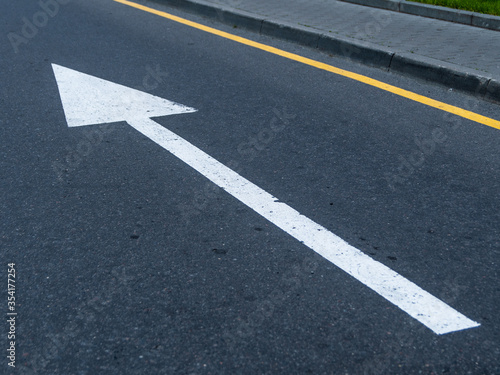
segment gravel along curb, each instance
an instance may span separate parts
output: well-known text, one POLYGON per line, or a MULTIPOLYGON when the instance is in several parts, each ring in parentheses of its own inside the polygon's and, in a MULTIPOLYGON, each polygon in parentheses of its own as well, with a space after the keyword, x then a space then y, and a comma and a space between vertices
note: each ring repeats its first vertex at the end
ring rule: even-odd
POLYGON ((490 76, 481 75, 476 70, 467 68, 414 54, 395 52, 388 48, 359 40, 335 35, 324 34, 319 30, 268 18, 221 5, 206 2, 202 0, 153 0, 156 2, 170 5, 208 17, 216 19, 223 23, 245 29, 313 48, 371 66, 437 83, 453 89, 469 93, 487 100, 500 103, 500 81, 494 79, 490 76))
POLYGON ((431 18, 452 22, 474 26, 493 30, 500 31, 500 17, 496 16, 438 6, 401 0, 341 0, 339 1, 378 8, 431 18))

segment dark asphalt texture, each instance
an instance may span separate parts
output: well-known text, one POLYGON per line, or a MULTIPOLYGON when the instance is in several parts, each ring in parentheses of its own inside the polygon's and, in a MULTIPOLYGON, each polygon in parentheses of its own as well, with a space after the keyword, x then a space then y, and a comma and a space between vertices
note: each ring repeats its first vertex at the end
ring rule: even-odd
MULTIPOLYGON (((112 1, 74 0, 62 6, 16 54, 6 35, 21 32, 24 17, 30 20, 41 8, 36 0, 3 4, 0 25, 0 94, 1 209, 0 236, 1 283, 7 283, 7 263, 16 263, 16 369, 11 369, 2 355, 1 374, 500 374, 500 302, 499 265, 500 131, 465 120, 354 81, 199 31, 112 1), (159 122, 275 196, 482 325, 478 328, 439 336, 215 186, 191 168, 124 123, 67 128, 51 62, 199 109, 196 113, 155 118, 159 122)), ((498 119, 500 107, 433 85, 377 70, 291 44, 236 29, 153 2, 144 2, 149 6, 346 69, 498 119)), ((0 301, 2 315, 7 313, 6 289, 0 301)), ((2 334, 0 347, 6 353, 8 338, 2 334)))

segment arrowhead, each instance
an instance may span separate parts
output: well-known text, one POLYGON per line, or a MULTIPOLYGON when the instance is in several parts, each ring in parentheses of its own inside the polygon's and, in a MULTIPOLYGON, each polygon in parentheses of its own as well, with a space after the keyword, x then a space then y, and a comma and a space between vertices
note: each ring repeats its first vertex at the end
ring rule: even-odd
POLYGON ((195 112, 195 109, 134 89, 108 81, 54 64, 52 64, 65 114, 68 126, 71 127, 114 122, 125 121, 136 118, 146 118, 185 113, 195 112))

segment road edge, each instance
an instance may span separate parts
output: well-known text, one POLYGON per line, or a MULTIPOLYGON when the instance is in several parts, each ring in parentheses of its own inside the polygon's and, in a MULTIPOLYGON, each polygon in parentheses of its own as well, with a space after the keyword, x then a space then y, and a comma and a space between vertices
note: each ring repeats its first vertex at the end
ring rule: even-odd
POLYGON ((313 28, 290 23, 258 15, 223 5, 206 2, 202 0, 152 0, 156 2, 165 4, 214 19, 237 28, 243 28, 264 35, 281 39, 317 49, 327 53, 352 60, 370 66, 435 83, 476 96, 489 101, 500 103, 500 80, 494 79, 491 75, 483 74, 479 71, 416 54, 396 52, 388 48, 371 43, 337 35, 333 33, 326 34, 313 28))

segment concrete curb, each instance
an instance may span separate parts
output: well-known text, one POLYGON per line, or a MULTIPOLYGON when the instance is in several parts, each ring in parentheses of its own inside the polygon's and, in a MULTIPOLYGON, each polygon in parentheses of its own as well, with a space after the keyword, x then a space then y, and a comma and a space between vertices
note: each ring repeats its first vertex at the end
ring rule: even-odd
POLYGON ((229 25, 245 29, 313 48, 371 66, 415 77, 474 95, 490 101, 500 102, 500 81, 494 79, 490 76, 481 74, 475 70, 410 53, 401 53, 375 44, 333 34, 326 34, 312 28, 259 16, 251 13, 199 0, 153 0, 160 3, 164 3, 214 19, 229 25))
POLYGON ((500 17, 496 16, 444 7, 401 0, 339 0, 341 1, 361 5, 384 9, 393 11, 452 22, 479 27, 497 31, 500 31, 500 17))

